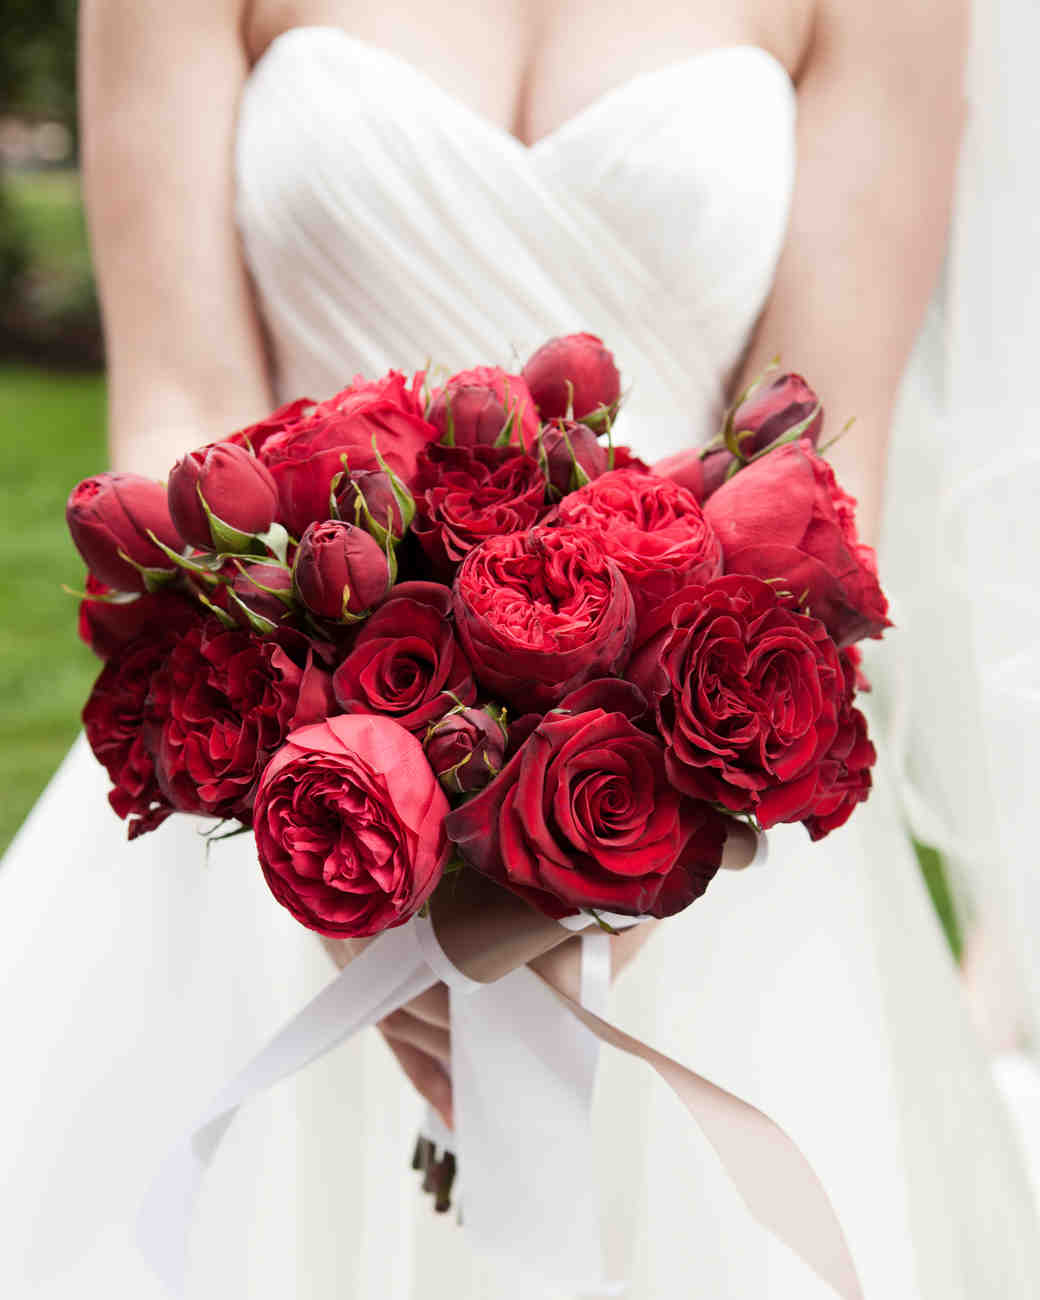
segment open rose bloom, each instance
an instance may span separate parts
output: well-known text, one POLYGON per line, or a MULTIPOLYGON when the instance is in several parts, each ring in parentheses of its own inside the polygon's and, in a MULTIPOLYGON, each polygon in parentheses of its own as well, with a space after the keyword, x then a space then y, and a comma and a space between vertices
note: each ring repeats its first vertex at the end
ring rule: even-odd
POLYGON ((112 780, 110 803, 135 837, 179 812, 250 827, 270 892, 301 924, 330 937, 366 937, 406 924, 457 871, 475 871, 549 916, 668 917, 693 903, 712 883, 729 835, 800 821, 813 841, 840 827, 869 794, 874 751, 856 700, 858 639, 882 635, 889 619, 872 552, 857 539, 854 504, 819 451, 823 409, 804 378, 786 374, 741 397, 714 442, 651 468, 613 438, 615 420, 624 421, 621 374, 606 344, 587 333, 545 343, 517 374, 487 363, 453 375, 359 377, 321 402, 304 397, 180 460, 166 486, 127 474, 98 474, 69 496, 68 525, 88 569, 80 632, 105 663, 83 714, 89 742, 112 780))

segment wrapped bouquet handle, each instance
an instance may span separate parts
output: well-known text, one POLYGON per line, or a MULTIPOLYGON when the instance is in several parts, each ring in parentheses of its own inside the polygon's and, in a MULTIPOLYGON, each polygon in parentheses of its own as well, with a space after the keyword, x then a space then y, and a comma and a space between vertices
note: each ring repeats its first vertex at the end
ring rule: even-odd
MULTIPOLYGON (((148 1260, 174 1296, 183 1294, 189 1232, 202 1177, 239 1106, 444 979, 451 991, 457 1142, 465 1186, 465 1230, 483 1250, 534 1266, 553 1284, 603 1292, 605 1286, 593 1194, 573 1195, 591 1176, 582 1148, 591 1151, 588 1105, 591 1081, 589 1041, 606 1044, 645 1061, 678 1096, 711 1143, 753 1216, 797 1254, 844 1300, 861 1300, 862 1293, 843 1231, 823 1187, 797 1145, 764 1113, 629 1034, 581 1004, 578 988, 557 987, 547 956, 575 935, 508 892, 469 874, 465 889, 439 891, 429 912, 379 936, 297 1014, 232 1078, 164 1162, 141 1208, 137 1238, 148 1260), (531 1165, 532 1149, 545 1153, 541 1166, 531 1165), (540 1127, 548 1140, 539 1146, 540 1127)), ((727 866, 747 866, 758 849, 750 839, 737 835, 727 847, 727 866)))

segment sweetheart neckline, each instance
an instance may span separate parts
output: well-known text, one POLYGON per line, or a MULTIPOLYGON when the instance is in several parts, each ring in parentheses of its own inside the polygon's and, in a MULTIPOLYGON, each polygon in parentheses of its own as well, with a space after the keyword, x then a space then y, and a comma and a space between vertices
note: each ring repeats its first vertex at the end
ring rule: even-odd
POLYGON ((478 124, 490 135, 528 156, 532 157, 555 145, 576 129, 616 102, 651 82, 669 77, 720 57, 738 54, 753 54, 779 74, 792 95, 797 89, 789 70, 778 57, 764 46, 749 42, 738 42, 708 47, 635 74, 602 92, 553 129, 529 144, 508 129, 471 106, 436 81, 432 76, 413 61, 393 50, 357 36, 345 28, 330 24, 301 24, 286 29, 270 41, 253 64, 247 75, 247 85, 277 49, 284 48, 290 40, 332 34, 359 53, 381 59, 394 66, 478 124))

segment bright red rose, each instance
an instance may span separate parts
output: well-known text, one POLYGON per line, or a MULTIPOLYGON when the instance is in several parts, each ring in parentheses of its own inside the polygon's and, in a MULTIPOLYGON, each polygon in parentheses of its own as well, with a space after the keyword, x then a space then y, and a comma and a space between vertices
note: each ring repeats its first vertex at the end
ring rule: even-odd
POLYGON ((507 741, 505 724, 488 709, 468 708, 454 709, 429 728, 423 743, 427 758, 445 790, 452 794, 468 793, 483 788, 502 769, 507 741))
POLYGON ((668 775, 679 789, 732 810, 754 813, 763 827, 804 818, 810 812, 821 781, 821 768, 836 740, 846 686, 838 650, 819 621, 799 613, 767 583, 741 575, 729 575, 683 590, 655 610, 641 623, 628 675, 655 704, 658 727, 665 741, 668 775))
POLYGON ((250 823, 253 795, 264 767, 292 729, 327 716, 332 704, 329 674, 317 664, 307 638, 287 628, 272 636, 260 636, 238 629, 226 629, 213 617, 182 636, 152 684, 151 712, 154 722, 148 741, 156 756, 156 770, 165 797, 179 810, 250 823))
POLYGON ((468 864, 518 893, 549 916, 560 917, 591 908, 631 915, 672 916, 702 895, 720 865, 727 820, 704 803, 685 797, 669 782, 662 743, 637 727, 626 711, 611 707, 618 683, 607 682, 603 708, 589 698, 590 707, 569 713, 566 700, 537 726, 505 769, 485 790, 449 814, 447 830, 468 864))
POLYGON ((404 923, 424 904, 440 879, 451 849, 443 826, 449 805, 417 739, 387 717, 338 716, 294 732, 265 769, 255 802, 254 828, 260 865, 274 897, 308 928, 335 937, 358 937, 376 934, 404 923))
POLYGON ((448 576, 469 551, 489 537, 524 531, 536 523, 547 511, 545 479, 536 461, 517 447, 496 448, 478 445, 452 448, 434 445, 421 455, 416 483, 416 513, 412 529, 437 573, 448 576))
POLYGON ((540 459, 546 476, 558 499, 581 486, 584 482, 597 479, 608 470, 609 449, 601 443, 596 433, 587 426, 575 421, 559 420, 543 429, 540 451, 540 459))
POLYGON ((821 766, 819 783, 808 815, 802 819, 813 841, 819 840, 846 822, 859 803, 868 798, 872 784, 871 770, 876 760, 876 751, 868 736, 866 718, 853 704, 859 672, 857 661, 850 648, 841 655, 845 676, 846 689, 839 714, 837 735, 821 766))
POLYGON ((572 416, 577 420, 591 419, 600 424, 606 414, 612 416, 620 399, 620 376, 612 354, 595 335, 581 333, 550 339, 530 357, 522 371, 542 421, 572 416))
POLYGON ((241 446, 218 442, 189 453, 178 461, 171 471, 167 487, 169 509, 174 524, 182 539, 205 550, 243 551, 252 537, 267 532, 274 521, 278 505, 278 491, 271 474, 256 456, 241 446))
POLYGON ((562 500, 556 516, 561 523, 580 527, 593 534, 603 549, 618 565, 631 588, 639 616, 684 586, 709 580, 722 572, 722 547, 693 496, 674 482, 628 469, 608 472, 562 500))
POLYGON ((434 583, 412 582, 396 586, 391 597, 363 626, 350 653, 335 671, 333 682, 336 699, 345 713, 386 713, 411 732, 419 732, 456 705, 472 703, 477 696, 469 663, 456 639, 451 614, 451 589, 434 583))
POLYGON ((132 641, 165 621, 193 616, 194 607, 180 595, 166 590, 153 594, 142 594, 111 601, 88 598, 94 596, 116 595, 111 589, 88 573, 86 580, 87 599, 81 601, 79 609, 78 632, 82 641, 102 659, 110 659, 132 641))
POLYGON ((265 630, 272 630, 292 616, 294 606, 292 574, 287 567, 275 563, 256 563, 244 567, 235 575, 230 587, 235 598, 228 601, 229 612, 241 626, 248 628, 255 626, 249 615, 273 626, 265 630))
POLYGON ((402 373, 393 371, 378 381, 366 382, 358 378, 353 384, 265 441, 259 454, 278 484, 281 521, 294 536, 300 537, 309 523, 329 519, 332 481, 344 470, 375 470, 381 468, 372 442, 391 469, 408 485, 414 477, 417 457, 422 449, 439 435, 422 416, 421 375, 409 387, 402 373))
POLYGON ((543 528, 490 539, 470 553, 459 568, 454 587, 454 605, 458 634, 479 681, 497 698, 515 705, 523 712, 548 709, 572 689, 594 678, 622 672, 630 652, 635 620, 632 596, 619 568, 584 530, 565 527, 543 528))
MULTIPOLYGON (((128 821, 128 835, 131 840, 161 824, 173 809, 160 788, 156 774, 154 760, 146 742, 149 704, 153 680, 165 663, 175 641, 198 622, 198 615, 187 601, 173 599, 163 606, 162 616, 146 620, 137 637, 112 648, 111 656, 94 684, 82 714, 86 737, 98 761, 105 767, 113 786, 107 797, 117 816, 128 821)), ((158 598, 141 596, 141 602, 158 598)))
POLYGON ((172 549, 180 551, 183 545, 170 516, 165 487, 161 483, 130 473, 103 473, 79 483, 69 496, 66 509, 66 519, 73 541, 90 571, 99 581, 116 590, 130 592, 145 591, 145 579, 138 567, 174 574, 178 568, 151 539, 150 533, 172 549))
POLYGON ((294 587, 299 598, 313 614, 326 619, 350 621, 358 619, 384 600, 390 591, 392 579, 387 555, 368 533, 352 524, 329 520, 307 526, 296 552, 293 567, 294 587))
POLYGON ((235 432, 222 441, 228 444, 241 447, 259 456, 268 440, 294 426, 305 416, 313 412, 317 404, 311 398, 300 398, 283 405, 259 422, 235 432))
POLYGON ((493 446, 510 426, 510 441, 531 449, 537 439, 539 424, 536 408, 522 376, 510 374, 498 367, 481 366, 453 375, 441 388, 434 390, 428 414, 429 421, 437 428, 439 438, 453 446, 493 446))
POLYGON ((879 636, 888 625, 887 601, 878 582, 875 551, 859 542, 855 524, 855 501, 840 488, 830 467, 805 440, 778 448, 740 471, 712 496, 705 506, 705 515, 721 541, 726 573, 745 573, 783 585, 823 624, 840 647, 867 636, 879 636))

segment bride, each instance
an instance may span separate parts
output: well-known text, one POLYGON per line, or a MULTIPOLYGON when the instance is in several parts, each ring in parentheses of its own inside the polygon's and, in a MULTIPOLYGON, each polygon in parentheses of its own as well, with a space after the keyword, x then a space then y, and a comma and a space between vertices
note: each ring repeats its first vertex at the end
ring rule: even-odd
MULTIPOLYGON (((521 358, 548 335, 588 329, 606 338, 631 385, 622 434, 650 459, 693 445, 714 430, 726 396, 775 355, 811 376, 836 428, 858 417, 832 458, 860 502, 860 530, 872 541, 880 528, 887 440, 898 387, 942 262, 959 139, 967 19, 962 0, 745 0, 731 5, 651 3, 639 11, 603 0, 381 5, 333 0, 186 0, 166 6, 83 0, 82 77, 87 198, 107 330, 112 464, 159 477, 182 451, 249 423, 291 396, 326 397, 357 372, 521 358)), ((701 903, 655 931, 615 987, 615 1015, 627 1028, 774 1115, 808 1155, 836 1205, 869 1300, 1020 1300, 1040 1294, 1040 1262, 1028 1189, 959 999, 954 970, 919 879, 883 744, 874 796, 843 830, 813 849, 796 826, 772 832, 769 866, 717 880, 701 903)), ((134 1211, 159 1158, 217 1086, 333 972, 322 946, 267 895, 246 836, 203 850, 197 827, 178 817, 132 848, 106 803, 103 773, 79 741, 34 811, 0 871, 0 969, 3 973, 3 1294, 13 1297, 159 1296, 133 1244, 134 1211)), ((422 1005, 320 1061, 244 1109, 208 1176, 192 1244, 191 1295, 312 1300, 548 1296, 532 1279, 477 1257, 452 1216, 433 1216, 407 1165, 425 1097, 450 1120, 447 1029, 422 1005)), ((625 1058, 605 1057, 596 1102, 600 1190, 612 1270, 638 1299, 815 1300, 831 1293, 750 1220, 708 1146, 669 1092, 625 1058)))

